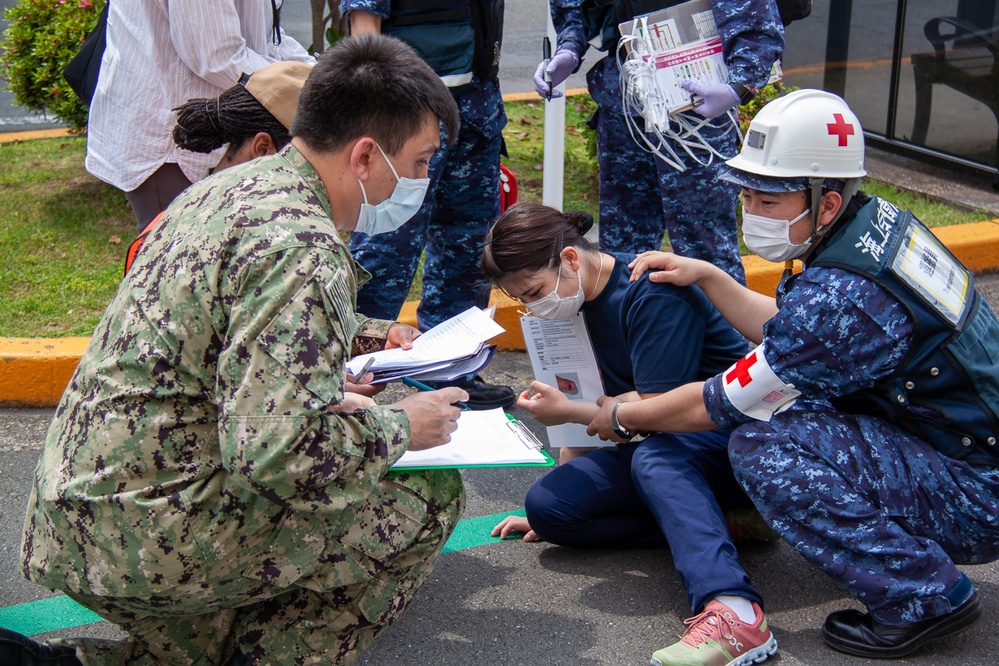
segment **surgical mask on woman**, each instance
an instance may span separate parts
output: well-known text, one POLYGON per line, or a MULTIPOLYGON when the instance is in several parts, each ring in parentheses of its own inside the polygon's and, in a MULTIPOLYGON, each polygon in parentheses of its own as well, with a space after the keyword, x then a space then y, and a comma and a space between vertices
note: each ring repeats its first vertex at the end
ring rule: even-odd
POLYGON ((746 245, 752 252, 765 259, 774 262, 780 262, 801 257, 806 254, 812 245, 814 239, 810 238, 805 243, 795 244, 790 241, 789 234, 790 227, 810 212, 810 208, 806 210, 790 221, 765 217, 748 213, 743 210, 743 234, 746 245))
POLYGON ((576 278, 580 278, 577 293, 572 296, 563 298, 557 294, 561 276, 562 268, 560 263, 556 284, 553 291, 541 298, 528 304, 529 309, 534 316, 550 320, 567 319, 579 311, 584 301, 584 294, 581 277, 578 273, 576 278))
POLYGON ((363 183, 358 179, 364 201, 361 206, 357 222, 354 231, 369 235, 392 232, 396 230, 415 215, 423 203, 429 183, 429 178, 413 179, 400 177, 386 154, 376 142, 376 146, 384 157, 397 181, 395 188, 389 198, 377 205, 372 205, 368 203, 363 183))

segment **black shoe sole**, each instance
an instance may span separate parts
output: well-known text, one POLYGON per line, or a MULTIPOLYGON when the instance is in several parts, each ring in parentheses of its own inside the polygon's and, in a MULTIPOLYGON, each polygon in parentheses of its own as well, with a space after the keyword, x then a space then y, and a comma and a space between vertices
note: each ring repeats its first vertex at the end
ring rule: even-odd
POLYGON ((823 637, 827 645, 838 651, 861 657, 881 659, 895 659, 906 656, 933 641, 950 637, 959 633, 970 627, 981 617, 983 609, 976 593, 967 603, 942 619, 939 623, 929 626, 921 633, 901 644, 890 647, 880 647, 848 641, 829 633, 823 628, 823 637))
POLYGON ((497 408, 507 408, 511 407, 516 403, 517 397, 515 394, 513 397, 493 400, 477 400, 479 401, 470 400, 466 402, 469 408, 473 410, 485 410, 497 408))

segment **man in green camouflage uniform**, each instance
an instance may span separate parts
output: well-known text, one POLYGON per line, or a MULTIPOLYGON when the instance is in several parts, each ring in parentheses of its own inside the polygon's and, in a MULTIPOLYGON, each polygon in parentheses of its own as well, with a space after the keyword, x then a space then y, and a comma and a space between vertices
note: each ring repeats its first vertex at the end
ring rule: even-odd
POLYGON ((447 88, 407 46, 388 37, 348 39, 321 59, 302 92, 291 144, 280 153, 229 169, 192 186, 175 201, 150 237, 98 326, 50 428, 28 508, 23 547, 23 575, 67 595, 127 631, 133 641, 63 640, 44 645, 7 635, 0 644, 0 662, 23 664, 311 664, 352 662, 383 628, 399 617, 423 581, 459 517, 464 499, 460 476, 453 470, 396 474, 388 470, 407 448, 428 448, 446 441, 460 412, 451 403, 468 398, 460 388, 421 393, 384 407, 345 391, 345 362, 350 354, 409 343, 415 329, 354 314, 356 287, 368 276, 353 261, 337 232, 354 228, 363 200, 373 205, 389 197, 399 176, 425 178, 428 160, 439 147, 439 121, 454 136, 458 114, 447 88))

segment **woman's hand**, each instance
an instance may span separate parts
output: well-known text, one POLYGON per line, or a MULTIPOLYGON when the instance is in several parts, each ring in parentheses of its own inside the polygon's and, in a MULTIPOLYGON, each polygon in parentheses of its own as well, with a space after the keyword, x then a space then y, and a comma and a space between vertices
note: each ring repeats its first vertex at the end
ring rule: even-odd
POLYGON ((554 387, 539 381, 532 381, 529 389, 521 393, 517 401, 517 405, 525 409, 538 421, 544 425, 549 426, 559 425, 569 421, 568 412, 573 403, 560 391, 554 387), (531 395, 532 390, 536 393, 531 395))
POLYGON ((491 536, 499 536, 503 539, 507 539, 511 534, 517 532, 524 533, 523 541, 528 542, 532 542, 540 540, 536 533, 532 530, 526 517, 516 516, 508 516, 495 526, 491 532, 491 536))
POLYGON ((653 282, 670 283, 679 286, 687 286, 696 283, 705 277, 712 265, 700 260, 683 257, 668 252, 648 251, 640 254, 627 266, 633 270, 629 281, 637 281, 647 270, 660 269, 649 274, 648 279, 653 282))

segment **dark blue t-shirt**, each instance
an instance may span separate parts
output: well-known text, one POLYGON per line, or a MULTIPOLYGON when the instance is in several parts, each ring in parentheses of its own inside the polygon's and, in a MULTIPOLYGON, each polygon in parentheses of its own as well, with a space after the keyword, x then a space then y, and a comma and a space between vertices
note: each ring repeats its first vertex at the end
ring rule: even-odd
POLYGON ((728 324, 697 286, 684 287, 652 282, 645 276, 634 282, 629 281, 631 271, 626 267, 634 255, 612 254, 615 264, 606 287, 597 298, 583 304, 582 310, 603 380, 606 394, 615 395, 634 390, 643 393, 664 392, 693 381, 705 380, 725 370, 748 351, 746 340, 728 324))

